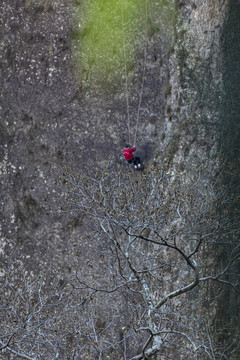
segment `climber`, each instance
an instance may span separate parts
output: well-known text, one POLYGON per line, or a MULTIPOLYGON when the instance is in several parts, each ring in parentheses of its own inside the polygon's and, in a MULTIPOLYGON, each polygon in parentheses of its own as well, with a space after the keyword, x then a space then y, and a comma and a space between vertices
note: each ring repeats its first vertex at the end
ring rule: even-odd
POLYGON ((124 151, 123 149, 123 154, 128 163, 131 164, 133 161, 135 169, 140 169, 141 167, 140 159, 139 157, 135 157, 132 153, 136 151, 136 147, 130 148, 130 145, 128 144, 126 144, 124 151))

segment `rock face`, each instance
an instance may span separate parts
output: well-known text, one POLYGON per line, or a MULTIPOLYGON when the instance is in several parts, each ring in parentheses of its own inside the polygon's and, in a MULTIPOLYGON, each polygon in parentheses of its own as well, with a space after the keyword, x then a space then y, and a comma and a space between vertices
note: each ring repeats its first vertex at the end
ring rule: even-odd
MULTIPOLYGON (((140 55, 134 69, 129 70, 128 108, 126 104, 126 88, 113 85, 110 93, 84 83, 76 76, 73 52, 76 46, 74 8, 80 4, 74 0, 50 1, 4 0, 0 5, 1 26, 0 51, 1 55, 0 70, 1 101, 0 108, 0 145, 1 205, 0 256, 3 273, 10 263, 18 263, 25 273, 35 275, 41 272, 52 278, 59 276, 62 280, 69 276, 77 263, 86 261, 92 251, 86 246, 80 249, 78 242, 85 230, 80 219, 57 212, 48 213, 43 207, 52 198, 60 197, 63 191, 54 185, 66 165, 75 170, 99 167, 113 172, 116 164, 121 164, 121 151, 125 142, 137 140, 136 146, 139 154, 146 166, 168 157, 170 171, 188 173, 193 167, 206 166, 206 177, 217 173, 219 166, 219 149, 224 146, 223 152, 233 165, 235 170, 239 168, 239 126, 236 121, 239 111, 239 86, 238 75, 239 43, 236 27, 239 28, 240 3, 232 0, 184 1, 170 2, 180 10, 175 28, 172 23, 164 37, 159 32, 157 19, 149 30, 146 44, 138 49, 140 55), (138 127, 135 121, 140 110, 138 127), (225 150, 231 146, 230 154, 225 150), (146 49, 146 59, 142 60, 146 49)), ((231 304, 240 300, 230 292, 224 295, 224 300, 231 304)), ((226 317, 237 316, 237 312, 232 310, 226 317)), ((223 308, 221 300, 218 307, 223 308)))
MULTIPOLYGON (((236 64, 240 54, 240 46, 237 34, 239 31, 239 24, 240 6, 239 2, 230 1, 228 5, 228 15, 224 24, 224 28, 222 45, 223 59, 223 69, 222 73, 223 87, 223 100, 221 105, 220 122, 220 140, 223 157, 225 161, 225 183, 231 194, 234 191, 234 205, 232 209, 232 218, 239 210, 239 178, 240 174, 239 169, 239 153, 240 149, 239 136, 239 121, 238 117, 239 111, 239 82, 236 80, 239 79, 239 66, 236 64)), ((239 307, 237 307, 233 304, 239 303, 239 296, 230 289, 224 293, 224 296, 219 307, 227 322, 231 322, 236 323, 236 327, 240 326, 236 322, 236 320, 239 316, 239 307), (229 304, 229 306, 224 306, 225 302, 229 304)), ((234 271, 239 272, 239 267, 234 271)), ((227 249, 224 250, 228 253, 227 249)))
POLYGON ((69 65, 70 57, 70 40, 68 32, 70 21, 70 10, 62 4, 56 7, 56 3, 46 3, 40 2, 33 4, 26 1, 17 2, 11 1, 1 3, 2 28, 1 51, 2 56, 1 67, 1 142, 2 146, 1 163, 2 189, 1 194, 2 240, 8 255, 16 251, 29 270, 40 270, 43 259, 47 261, 49 230, 49 223, 41 209, 42 198, 48 193, 53 179, 56 175, 56 164, 61 163, 67 150, 65 146, 71 127, 68 117, 69 113, 65 105, 70 101, 76 90, 74 84, 70 86, 72 78, 69 65))
POLYGON ((58 264, 52 256, 62 247, 63 255, 59 260, 61 265, 68 262, 67 247, 66 241, 75 230, 70 226, 65 230, 69 220, 68 216, 48 216, 41 208, 46 198, 56 190, 54 183, 62 171, 64 164, 70 165, 75 170, 86 167, 94 168, 97 164, 104 168, 108 166, 112 167, 121 158, 122 148, 125 142, 133 141, 138 131, 137 147, 143 161, 150 161, 154 156, 158 141, 158 130, 161 126, 165 100, 162 94, 168 72, 166 60, 167 41, 172 42, 172 28, 167 38, 160 39, 159 44, 150 37, 148 41, 145 77, 141 105, 139 101, 139 94, 142 82, 142 62, 137 63, 135 73, 129 75, 131 82, 128 89, 130 126, 128 132, 127 119, 126 92, 124 88, 112 90, 111 94, 102 94, 100 88, 91 88, 88 84, 83 87, 74 70, 74 59, 71 55, 75 45, 74 31, 75 27, 73 14, 75 2, 39 1, 33 4, 28 1, 4 1, 1 5, 2 27, 1 52, 2 56, 1 67, 1 177, 2 251, 9 254, 17 249, 22 260, 28 268, 37 271, 45 267, 48 262, 58 264), (136 118, 139 105, 141 109, 139 125, 136 130, 136 118), (49 245, 53 251, 48 251, 49 245), (51 238, 58 238, 56 242, 51 238))
MULTIPOLYGON (((240 8, 239 3, 232 1, 209 1, 189 2, 181 2, 181 11, 185 20, 173 54, 170 60, 172 69, 170 81, 172 92, 167 101, 167 108, 172 109, 171 116, 176 121, 172 121, 170 127, 181 134, 178 150, 174 157, 174 164, 177 171, 188 168, 188 171, 200 165, 206 166, 206 179, 216 175, 221 167, 224 175, 224 183, 230 194, 235 191, 232 209, 229 220, 234 217, 239 208, 238 194, 239 174, 239 130, 237 113, 239 113, 239 93, 236 81, 239 77, 239 68, 235 62, 239 57, 239 41, 236 37, 238 32, 238 21, 240 8)), ((239 325, 234 321, 239 317, 238 308, 232 304, 239 303, 239 296, 231 289, 225 289, 216 305, 216 322, 219 327, 233 322, 238 329, 239 325)), ((221 261, 229 255, 226 247, 218 260, 221 261)), ((236 357, 240 355, 230 355, 231 359, 236 357)), ((240 271, 236 267, 235 271, 240 271)), ((220 341, 224 341, 221 336, 220 341)))

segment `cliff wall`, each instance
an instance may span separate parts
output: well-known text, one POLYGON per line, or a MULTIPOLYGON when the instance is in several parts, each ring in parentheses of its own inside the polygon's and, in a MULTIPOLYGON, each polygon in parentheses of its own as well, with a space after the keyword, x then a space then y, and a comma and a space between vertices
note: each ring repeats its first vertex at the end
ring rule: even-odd
MULTIPOLYGON (((92 257, 98 258, 98 249, 93 250, 87 245, 79 242, 86 230, 81 219, 56 211, 48 215, 45 204, 49 207, 53 198, 60 198, 63 192, 55 185, 65 165, 76 171, 98 167, 104 170, 114 171, 116 164, 122 164, 121 152, 125 142, 137 140, 138 152, 146 167, 167 160, 170 173, 188 176, 193 170, 201 167, 205 169, 207 183, 217 175, 223 158, 227 160, 225 182, 229 185, 229 178, 234 173, 235 185, 239 181, 239 127, 238 123, 239 103, 239 41, 237 37, 240 2, 231 0, 171 1, 171 5, 178 13, 167 29, 162 33, 160 20, 153 16, 153 22, 149 23, 147 40, 137 49, 139 56, 138 61, 128 69, 129 89, 129 107, 126 106, 126 87, 112 83, 110 91, 91 86, 77 77, 73 53, 79 40, 74 12, 80 4, 76 0, 50 1, 5 0, 0 4, 1 28, 0 48, 1 52, 0 73, 1 98, 0 113, 0 139, 1 211, 0 243, 1 277, 10 266, 17 280, 20 272, 33 277, 42 272, 49 282, 55 278, 67 281, 82 263, 89 264, 92 257), (139 124, 136 129, 137 110, 140 110, 139 124), (128 110, 131 116, 127 127, 128 110)), ((239 300, 236 294, 229 290, 213 304, 217 307, 209 314, 217 317, 221 326, 239 314, 234 309, 239 300)))

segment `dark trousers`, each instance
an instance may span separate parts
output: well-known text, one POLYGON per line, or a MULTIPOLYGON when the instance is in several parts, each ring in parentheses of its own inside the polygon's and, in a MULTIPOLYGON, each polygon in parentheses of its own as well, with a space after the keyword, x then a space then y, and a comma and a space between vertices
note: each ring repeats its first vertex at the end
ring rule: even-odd
POLYGON ((127 160, 129 164, 134 163, 132 164, 136 165, 140 164, 140 158, 138 157, 134 157, 136 158, 133 158, 129 160, 127 160))

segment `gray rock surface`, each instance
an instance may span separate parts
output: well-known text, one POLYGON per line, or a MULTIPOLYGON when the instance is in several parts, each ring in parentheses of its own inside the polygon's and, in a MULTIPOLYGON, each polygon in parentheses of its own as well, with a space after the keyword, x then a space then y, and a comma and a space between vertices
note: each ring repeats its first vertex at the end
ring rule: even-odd
MULTIPOLYGON (((44 208, 62 196, 62 189, 55 186, 66 165, 76 171, 98 167, 114 171, 116 164, 122 164, 122 148, 129 139, 127 124, 126 92, 124 86, 112 87, 110 92, 85 84, 76 76, 73 53, 77 43, 73 35, 75 27, 73 12, 78 2, 74 0, 30 1, 3 0, 0 5, 0 171, 1 181, 0 204, 0 259, 2 272, 12 262, 19 263, 26 274, 46 273, 50 280, 56 276, 62 279, 67 278, 80 265, 89 266, 90 258, 98 257, 101 248, 93 250, 79 241, 86 230, 80 219, 57 211, 49 212, 44 208)), ((147 40, 145 64, 143 60, 144 46, 139 48, 139 58, 131 75, 131 83, 129 87, 130 137, 132 143, 137 130, 137 151, 146 166, 169 158, 169 171, 187 174, 202 164, 206 167, 206 178, 213 176, 219 169, 219 128, 223 109, 219 108, 224 92, 223 77, 227 85, 226 71, 223 76, 224 52, 222 42, 227 14, 233 5, 231 1, 192 1, 176 1, 180 14, 175 27, 169 26, 168 36, 153 31, 147 40), (142 83, 143 66, 146 66, 138 129, 135 128, 142 83)), ((237 302, 239 298, 228 296, 224 297, 225 301, 237 302)), ((236 149, 239 143, 234 142, 236 149)))

